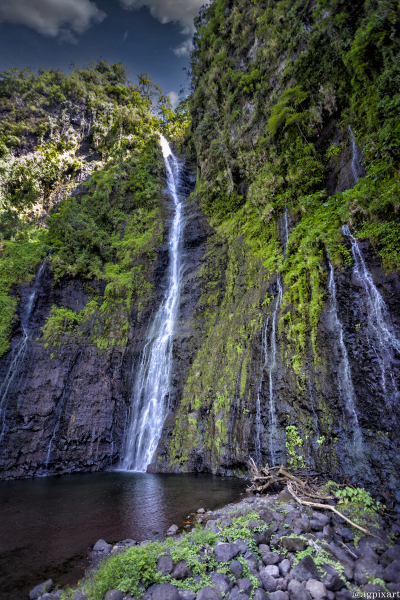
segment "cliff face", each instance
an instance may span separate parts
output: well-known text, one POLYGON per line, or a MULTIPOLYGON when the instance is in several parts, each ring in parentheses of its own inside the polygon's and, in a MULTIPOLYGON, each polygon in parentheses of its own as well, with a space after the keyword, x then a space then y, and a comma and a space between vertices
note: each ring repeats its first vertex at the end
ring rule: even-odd
MULTIPOLYGON (((128 113, 115 98, 113 108, 104 108, 96 152, 90 148, 94 133, 84 133, 72 150, 80 163, 60 173, 49 197, 57 200, 40 233, 35 223, 17 223, 11 233, 5 229, 2 251, 6 316, 2 322, 2 352, 11 341, 0 365, 8 389, 1 406, 1 476, 7 478, 116 467, 123 454, 133 386, 149 321, 159 305, 166 287, 170 206, 162 191, 164 172, 155 130, 162 125, 197 169, 196 183, 187 168, 188 199, 185 210, 183 281, 175 334, 168 416, 149 472, 196 471, 245 475, 249 455, 260 463, 313 467, 336 476, 378 485, 385 481, 394 492, 399 484, 400 342, 398 179, 399 141, 396 127, 399 21, 392 1, 345 4, 326 0, 320 3, 216 0, 197 19, 192 64, 191 126, 184 112, 155 123, 140 90, 127 91, 128 113)), ((100 100, 108 88, 102 66, 95 69, 100 100)), ((90 105, 80 107, 79 127, 90 105)), ((87 81, 85 72, 73 76, 87 81)))

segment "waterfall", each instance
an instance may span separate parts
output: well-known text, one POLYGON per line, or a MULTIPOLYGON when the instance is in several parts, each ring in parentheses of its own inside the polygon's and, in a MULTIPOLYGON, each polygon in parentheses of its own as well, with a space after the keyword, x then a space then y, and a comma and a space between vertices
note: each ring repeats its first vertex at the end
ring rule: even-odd
POLYGON ((274 379, 273 374, 276 369, 277 343, 276 342, 276 329, 277 317, 282 300, 283 293, 281 280, 278 276, 277 283, 278 292, 272 314, 268 317, 262 332, 262 362, 260 379, 257 392, 256 407, 256 433, 255 450, 256 462, 261 460, 261 405, 260 398, 264 372, 266 369, 268 376, 269 408, 269 436, 270 466, 275 466, 276 458, 275 448, 277 439, 276 395, 274 389, 274 379), (268 341, 268 333, 270 329, 269 344, 268 341))
POLYGON ((286 254, 289 238, 288 219, 288 215, 287 206, 285 206, 284 221, 284 233, 285 239, 284 250, 285 256, 286 254))
MULTIPOLYGON (((0 387, 0 416, 1 420, 0 441, 3 439, 6 429, 6 413, 8 401, 8 391, 15 377, 24 358, 29 338, 29 322, 34 305, 34 301, 41 281, 46 259, 42 262, 32 286, 32 291, 29 296, 26 308, 22 313, 20 317, 23 334, 22 338, 14 350, 12 359, 8 370, 0 387)), ((46 255, 49 256, 52 250, 46 255)))
POLYGON ((351 166, 352 173, 354 178, 354 185, 357 183, 358 179, 363 173, 363 169, 359 159, 359 151, 355 139, 353 132, 350 126, 347 127, 349 132, 352 149, 351 166))
POLYGON ((344 402, 344 411, 346 420, 351 429, 352 445, 349 449, 349 458, 354 460, 358 466, 365 461, 362 435, 358 420, 355 404, 355 395, 348 356, 347 350, 344 342, 343 329, 341 322, 338 315, 338 310, 336 294, 336 287, 333 267, 329 258, 329 281, 330 311, 333 328, 338 338, 340 351, 340 356, 338 374, 338 385, 341 396, 344 402))
MULTIPOLYGON (((385 396, 387 395, 387 377, 386 370, 387 364, 393 362, 393 351, 400 353, 400 341, 394 333, 390 324, 390 320, 388 310, 384 301, 373 281, 372 276, 367 268, 356 239, 351 233, 347 225, 343 225, 342 230, 343 234, 350 239, 352 254, 354 262, 353 272, 359 280, 364 290, 366 299, 368 320, 368 328, 372 335, 374 348, 377 354, 382 374, 382 386, 385 396)), ((398 391, 392 377, 388 383, 391 383, 395 393, 398 391)))
POLYGON ((167 412, 171 369, 173 336, 179 302, 181 278, 181 241, 184 225, 182 213, 183 205, 181 191, 183 166, 173 154, 166 139, 160 135, 160 141, 166 167, 168 191, 174 207, 174 215, 169 236, 169 250, 170 262, 167 289, 163 300, 148 331, 145 347, 142 352, 140 362, 131 397, 131 410, 122 469, 144 472, 151 461, 158 444, 167 412))

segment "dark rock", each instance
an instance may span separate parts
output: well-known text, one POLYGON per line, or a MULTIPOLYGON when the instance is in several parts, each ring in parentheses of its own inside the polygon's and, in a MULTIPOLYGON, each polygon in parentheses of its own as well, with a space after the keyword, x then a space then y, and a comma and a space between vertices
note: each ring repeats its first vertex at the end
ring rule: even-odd
POLYGON ((157 571, 161 572, 162 575, 165 576, 171 573, 173 569, 173 561, 171 557, 172 556, 165 555, 167 556, 160 556, 157 561, 157 571))
POLYGON ((290 552, 295 552, 302 551, 306 548, 306 543, 303 539, 299 538, 294 538, 282 537, 281 540, 281 545, 285 548, 290 552))
POLYGON ((243 568, 242 564, 238 561, 235 560, 230 563, 229 568, 232 574, 233 574, 236 579, 240 578, 243 572, 243 568))
POLYGON ((320 576, 320 579, 325 585, 328 590, 335 591, 341 590, 341 588, 345 587, 345 583, 336 570, 333 566, 327 564, 323 564, 322 567, 326 574, 324 576, 320 576))
MULTIPOLYGON (((374 593, 378 594, 379 593, 385 592, 384 588, 382 586, 375 584, 368 584, 366 585, 365 585, 360 588, 362 592, 374 593)), ((379 598, 379 595, 375 596, 371 596, 374 598, 379 598)), ((364 597, 368 597, 369 594, 365 594, 364 597)))
POLYGON ((269 524, 270 523, 274 520, 273 512, 271 510, 267 509, 264 509, 259 512, 259 516, 267 523, 269 524))
POLYGON ((264 573, 265 573, 277 579, 279 576, 279 568, 275 565, 267 565, 262 569, 264 573))
POLYGON ((354 538, 352 531, 349 528, 345 527, 341 527, 339 528, 335 528, 335 532, 346 542, 352 542, 354 538))
POLYGON ((249 578, 242 578, 244 579, 239 579, 237 582, 239 589, 243 591, 245 594, 250 595, 253 589, 253 585, 250 580, 249 578))
POLYGON ((245 540, 239 539, 234 542, 238 547, 241 554, 245 554, 247 551, 248 544, 245 540))
POLYGON ((271 529, 260 532, 259 534, 254 534, 255 541, 257 545, 265 544, 269 544, 272 536, 272 531, 271 529))
POLYGON ((152 600, 181 600, 181 598, 176 587, 169 583, 163 583, 165 584, 160 584, 156 586, 152 594, 152 600))
POLYGON ((171 574, 171 578, 173 579, 180 580, 184 579, 190 575, 190 571, 188 567, 187 562, 186 560, 182 560, 175 564, 171 574))
POLYGON ((279 590, 278 591, 270 593, 268 597, 269 599, 270 600, 289 600, 289 597, 287 593, 283 591, 279 590))
POLYGON ((262 569, 259 574, 262 584, 264 588, 267 592, 272 592, 276 591, 276 579, 273 577, 267 572, 265 572, 265 569, 262 569))
POLYGON ((309 592, 307 592, 301 583, 294 579, 289 582, 288 588, 289 596, 290 600, 313 600, 309 592))
POLYGON ((106 594, 104 598, 104 600, 124 600, 124 595, 121 591, 117 590, 109 590, 106 594))
MULTIPOLYGON (((386 587, 387 587, 390 592, 395 593, 399 593, 400 595, 400 584, 394 583, 387 583, 386 587)), ((400 596, 396 596, 399 597, 400 597, 400 596)))
POLYGON ((87 600, 87 596, 83 593, 82 592, 78 592, 78 593, 74 595, 73 600, 87 600))
POLYGON ((232 589, 233 585, 233 583, 230 578, 226 575, 218 573, 213 573, 211 576, 211 580, 212 580, 216 587, 221 593, 225 595, 226 594, 232 589))
POLYGON ((355 564, 354 578, 355 582, 359 585, 364 585, 368 583, 367 576, 372 576, 378 578, 383 578, 383 567, 374 561, 368 558, 364 558, 356 561, 355 564))
POLYGON ((354 596, 352 594, 346 587, 335 593, 335 600, 354 600, 354 596))
POLYGON ((396 559, 386 567, 384 571, 383 578, 386 581, 390 583, 400 583, 400 559, 396 559))
POLYGON ((280 574, 283 576, 284 576, 289 572, 291 568, 291 564, 289 559, 283 559, 278 565, 280 574))
POLYGON ((320 581, 321 577, 319 572, 311 556, 306 556, 292 569, 291 574, 297 578, 301 580, 316 579, 314 580, 320 581))
POLYGON ((231 590, 226 598, 226 600, 248 600, 248 596, 242 593, 238 586, 236 586, 231 590))
POLYGON ((308 533, 311 529, 311 525, 309 520, 307 519, 302 518, 298 518, 293 520, 292 524, 292 528, 300 530, 300 534, 302 532, 308 533))
POLYGON ((249 520, 248 523, 248 527, 251 529, 255 529, 253 528, 259 527, 264 524, 259 520, 249 520))
POLYGON ((36 600, 45 593, 49 592, 53 589, 54 585, 52 580, 50 579, 36 586, 30 591, 29 596, 30 600, 36 600))
MULTIPOLYGON (((254 594, 253 599, 254 600, 267 600, 272 598, 272 594, 267 595, 267 593, 261 588, 257 588, 254 594)), ((277 598, 276 600, 288 600, 288 598, 286 599, 281 599, 277 598)))
POLYGON ((228 562, 232 560, 240 551, 239 545, 235 543, 230 544, 228 543, 223 543, 217 545, 214 549, 214 555, 217 562, 228 562))
POLYGON ((313 531, 322 531, 324 527, 323 523, 321 521, 313 519, 310 520, 310 525, 313 531))
POLYGON ((210 531, 213 533, 217 534, 220 532, 220 528, 217 526, 218 520, 209 520, 206 525, 205 528, 205 529, 210 531))
POLYGON ((266 565, 276 565, 279 561, 279 556, 277 553, 273 552, 267 552, 262 556, 262 560, 265 566, 266 565))
POLYGON ((187 590, 178 591, 181 598, 183 598, 183 600, 195 600, 197 594, 194 592, 187 590))
POLYGON ((207 587, 202 588, 197 595, 196 600, 222 600, 222 596, 221 592, 217 589, 213 588, 209 586, 205 586, 207 587))
POLYGON ((330 543, 328 548, 326 548, 332 555, 334 560, 338 560, 344 568, 345 577, 349 580, 352 580, 353 578, 355 564, 352 558, 350 558, 347 552, 342 548, 333 543, 330 543))
POLYGON ((258 548, 258 549, 262 555, 263 554, 270 552, 270 547, 268 545, 264 544, 260 544, 258 548))
MULTIPOLYGON (((322 526, 328 525, 330 521, 330 517, 329 516, 322 513, 317 512, 313 512, 312 515, 312 519, 316 520, 322 523, 324 525, 322 526)), ((340 518, 343 523, 345 521, 341 518, 340 518)))
POLYGON ((273 520, 278 521, 284 521, 284 517, 281 513, 275 512, 272 513, 273 517, 273 520))
POLYGON ((382 567, 386 567, 395 560, 400 560, 400 545, 396 545, 391 548, 385 552, 384 552, 380 558, 380 563, 384 566, 382 567))

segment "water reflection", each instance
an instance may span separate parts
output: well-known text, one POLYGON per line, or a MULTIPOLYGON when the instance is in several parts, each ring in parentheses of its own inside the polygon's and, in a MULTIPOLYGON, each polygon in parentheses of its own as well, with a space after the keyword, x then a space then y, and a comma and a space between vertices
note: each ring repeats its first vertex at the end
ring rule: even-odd
POLYGON ((213 509, 235 500, 245 488, 245 481, 229 478, 222 479, 211 475, 155 475, 127 472, 80 474, 0 483, 0 600, 26 600, 26 594, 33 586, 50 576, 57 584, 64 585, 78 580, 82 572, 82 562, 89 548, 101 537, 111 543, 127 538, 138 540, 155 538, 157 532, 163 534, 174 523, 182 527, 185 516, 202 506, 207 509, 213 509))

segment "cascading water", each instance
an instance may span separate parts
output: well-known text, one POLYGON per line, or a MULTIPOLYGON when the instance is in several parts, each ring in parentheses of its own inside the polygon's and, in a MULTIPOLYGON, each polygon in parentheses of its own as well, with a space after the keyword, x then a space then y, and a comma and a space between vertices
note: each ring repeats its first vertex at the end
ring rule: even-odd
POLYGON ((256 462, 260 463, 261 455, 261 405, 260 398, 264 371, 267 371, 268 377, 269 407, 269 439, 270 461, 271 466, 275 466, 276 458, 277 425, 276 402, 274 387, 273 374, 276 369, 276 357, 277 353, 276 330, 277 317, 282 300, 283 292, 280 276, 277 281, 278 292, 276 296, 275 305, 272 314, 268 317, 262 332, 262 362, 260 378, 257 392, 256 409, 256 435, 255 450, 256 462), (270 328, 269 344, 268 341, 268 332, 270 328))
POLYGON ((341 396, 344 402, 344 411, 346 424, 349 426, 351 434, 351 446, 349 449, 349 457, 361 475, 360 467, 366 469, 362 435, 358 420, 355 403, 355 395, 350 366, 347 350, 344 341, 343 328, 338 315, 338 310, 336 294, 336 287, 333 267, 329 258, 329 280, 330 312, 333 329, 338 339, 339 345, 339 352, 338 385, 341 396))
POLYGON ((166 139, 160 135, 160 141, 166 167, 168 189, 175 211, 169 237, 169 247, 170 263, 167 290, 163 301, 149 329, 145 346, 142 355, 131 398, 131 412, 126 441, 125 454, 121 468, 125 470, 140 471, 144 472, 151 461, 161 435, 168 408, 168 399, 172 358, 172 347, 174 328, 178 309, 181 279, 181 241, 184 224, 182 213, 183 207, 181 191, 182 183, 182 165, 173 154, 166 139))
POLYGON ((350 126, 348 128, 351 143, 352 147, 351 168, 354 179, 354 185, 358 182, 359 177, 363 175, 363 168, 360 161, 359 157, 359 153, 353 132, 350 126))
POLYGON ((1 420, 0 441, 3 439, 6 429, 6 413, 8 401, 8 391, 15 377, 24 358, 30 333, 29 322, 34 305, 34 301, 42 279, 46 259, 42 262, 32 286, 32 290, 29 296, 26 308, 21 315, 21 323, 23 335, 21 340, 14 350, 12 359, 9 368, 3 381, 0 387, 0 416, 1 420))
POLYGON ((285 207, 284 220, 284 233, 285 239, 284 250, 285 256, 286 254, 289 238, 288 218, 288 214, 287 207, 285 207))
POLYGON ((373 346, 378 358, 381 369, 382 377, 381 384, 386 398, 391 390, 396 396, 398 392, 392 373, 392 364, 394 359, 393 352, 400 353, 400 341, 396 336, 391 326, 389 315, 386 305, 381 295, 373 282, 372 276, 367 268, 356 239, 351 233, 347 225, 343 225, 342 230, 344 235, 350 239, 353 259, 354 263, 353 272, 359 280, 364 290, 366 299, 368 320, 368 329, 371 334, 373 346), (389 365, 390 379, 387 373, 389 365))

